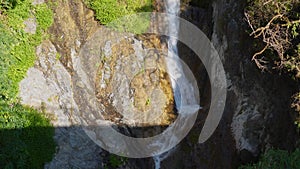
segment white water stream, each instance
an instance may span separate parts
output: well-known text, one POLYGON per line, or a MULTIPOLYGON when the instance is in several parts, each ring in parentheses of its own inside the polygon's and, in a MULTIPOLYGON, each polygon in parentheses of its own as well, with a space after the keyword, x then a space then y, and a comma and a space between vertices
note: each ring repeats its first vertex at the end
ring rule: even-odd
MULTIPOLYGON (((179 60, 177 44, 177 38, 175 37, 169 37, 168 42, 168 56, 170 60, 166 62, 167 66, 168 72, 171 76, 171 82, 173 90, 177 109, 179 110, 181 101, 181 98, 179 90, 178 85, 176 85, 177 80, 183 76, 184 76, 180 60, 179 60)), ((179 16, 180 10, 180 0, 165 0, 165 4, 166 12, 171 15, 169 15, 168 20, 168 27, 170 34, 178 35, 179 25, 179 21, 176 16, 179 16)))
MULTIPOLYGON (((184 76, 180 60, 178 58, 177 38, 175 37, 169 37, 168 42, 168 56, 170 60, 166 62, 167 68, 169 73, 171 77, 171 84, 173 89, 174 97, 177 109, 179 110, 181 105, 181 97, 179 87, 176 83, 177 79, 182 78, 182 76, 184 76)), ((180 10, 180 0, 165 0, 164 4, 166 9, 166 13, 171 14, 168 18, 168 27, 170 34, 174 34, 176 35, 178 34, 179 26, 179 21, 176 16, 179 16, 180 10)), ((160 167, 161 161, 168 157, 171 154, 172 150, 171 150, 167 152, 153 157, 153 159, 155 163, 155 169, 160 169, 160 167)))

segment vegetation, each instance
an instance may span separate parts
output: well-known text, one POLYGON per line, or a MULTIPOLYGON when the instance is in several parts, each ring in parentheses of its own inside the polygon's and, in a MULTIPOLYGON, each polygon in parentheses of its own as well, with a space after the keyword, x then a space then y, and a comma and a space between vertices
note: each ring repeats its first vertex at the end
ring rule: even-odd
MULTIPOLYGON (((300 29, 300 2, 297 0, 257 0, 253 1, 249 1, 249 5, 245 12, 246 19, 251 29, 250 35, 259 40, 255 47, 261 48, 261 50, 254 54, 252 58, 260 69, 269 71, 276 70, 286 72, 291 75, 291 77, 297 81, 300 79, 300 35, 299 37, 300 29)), ((300 101, 299 97, 300 93, 294 95, 294 101, 292 105, 299 113, 300 117, 300 101)), ((300 118, 296 122, 300 128, 300 118)))
POLYGON ((45 31, 53 22, 52 11, 44 4, 36 6, 32 6, 30 0, 24 0, 12 1, 16 3, 14 8, 10 8, 5 10, 1 16, 0 25, 0 32, 1 45, 0 43, 1 54, 0 59, 2 64, 0 70, 1 75, 0 79, 6 83, 0 83, 0 98, 11 102, 16 101, 18 90, 18 85, 20 81, 24 78, 28 69, 33 66, 36 58, 35 53, 35 47, 41 43, 42 39, 46 37, 44 33, 45 31), (24 22, 27 18, 36 16, 37 24, 37 29, 35 34, 24 33, 24 22))
POLYGON ((272 149, 268 151, 263 155, 258 163, 244 166, 243 166, 238 169, 289 169, 287 168, 294 169, 299 168, 300 164, 300 150, 298 149, 292 153, 282 150, 274 150, 272 149))
POLYGON ((300 70, 299 59, 300 51, 299 32, 300 14, 299 1, 295 0, 270 0, 256 0, 250 2, 249 6, 245 13, 247 20, 252 32, 249 34, 252 36, 263 41, 264 42, 264 46, 261 51, 257 52, 253 57, 257 65, 262 69, 267 69, 271 66, 275 66, 272 68, 280 69, 284 69, 294 73, 296 77, 300 77, 300 70))
POLYGON ((5 103, 0 103, 0 108, 0 166, 6 169, 15 168, 37 168, 43 168, 45 162, 51 161, 52 156, 55 152, 55 144, 53 140, 54 130, 50 123, 48 119, 35 110, 19 105, 19 104, 11 106, 5 103))
MULTIPOLYGON (((249 0, 247 10, 246 8, 245 15, 246 19, 251 29, 249 33, 252 36, 256 39, 255 47, 261 49, 254 54, 252 58, 260 69, 270 72, 274 70, 287 73, 294 79, 296 83, 299 83, 300 75, 300 35, 299 37, 300 29, 300 0, 257 0, 251 1, 249 0)), ((271 149, 263 154, 259 162, 256 164, 246 166, 242 166, 241 169, 270 169, 293 168, 299 168, 300 164, 300 150, 298 149, 292 153, 282 150, 277 150, 271 149)), ((294 101, 291 106, 299 113, 295 123, 296 123, 300 129, 300 92, 294 95, 294 101)))
POLYGON ((105 169, 112 168, 116 168, 120 167, 127 162, 128 159, 125 157, 118 156, 113 154, 110 154, 108 160, 108 165, 107 163, 104 167, 105 169))
POLYGON ((119 30, 133 33, 140 34, 146 31, 149 26, 150 22, 150 15, 142 14, 143 15, 134 14, 141 12, 153 12, 153 0, 126 0, 121 1, 109 0, 85 0, 86 4, 95 11, 95 15, 96 19, 98 19, 101 24, 110 26, 119 30))
POLYGON ((1 79, 0 87, 0 166, 5 169, 16 168, 42 168, 45 162, 50 161, 55 150, 55 144, 53 139, 54 129, 46 117, 31 108, 25 107, 19 104, 18 95, 18 87, 19 83, 25 76, 28 69, 33 66, 36 58, 35 53, 35 48, 41 41, 47 37, 45 33, 47 29, 53 22, 52 12, 45 4, 33 6, 30 0, 2 0, 0 3, 0 81, 1 79), (35 16, 37 23, 37 28, 35 34, 26 33, 24 30, 25 26, 24 21, 29 18, 34 18, 35 16))
POLYGON ((96 14, 95 13, 96 20, 97 18, 100 22, 100 23, 105 25, 111 22, 116 19, 123 17, 123 16, 133 14, 139 12, 151 12, 153 9, 152 4, 152 0, 126 0, 121 1, 109 0, 86 0, 86 2, 90 8, 94 10, 96 14))

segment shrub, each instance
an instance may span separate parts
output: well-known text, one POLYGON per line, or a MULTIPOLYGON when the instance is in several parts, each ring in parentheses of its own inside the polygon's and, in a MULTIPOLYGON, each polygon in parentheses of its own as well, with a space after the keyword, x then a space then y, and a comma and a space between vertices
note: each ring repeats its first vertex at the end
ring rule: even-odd
POLYGON ((9 92, 11 82, 9 78, 7 76, 7 70, 8 70, 11 58, 10 52, 12 47, 11 47, 14 41, 14 38, 10 31, 7 30, 4 25, 0 23, 0 82, 1 80, 0 87, 0 100, 11 98, 11 92, 9 92))
POLYGON ((111 0, 86 0, 86 2, 88 6, 89 7, 95 11, 95 16, 100 22, 100 23, 105 25, 111 22, 116 19, 123 17, 123 16, 133 14, 139 12, 152 12, 153 9, 152 4, 153 4, 152 0, 123 0, 119 1, 111 0))
POLYGON ((37 20, 38 26, 39 26, 41 30, 45 30, 52 25, 53 21, 53 13, 51 9, 45 4, 41 4, 36 7, 35 14, 37 20))
POLYGON ((18 168, 43 168, 44 163, 51 160, 55 149, 55 144, 53 139, 54 129, 47 118, 37 111, 19 104, 18 97, 18 87, 19 83, 25 76, 28 69, 33 66, 36 58, 35 53, 35 47, 46 37, 45 30, 52 24, 53 18, 52 11, 45 5, 32 6, 30 0, 4 0, 0 2, 0 91, 0 167, 5 169, 18 168), (24 32, 24 21, 29 17, 36 16, 38 26, 35 34, 31 34, 24 32))
POLYGON ((298 49, 299 43, 299 33, 300 29, 299 25, 300 21, 300 2, 296 0, 278 0, 274 1, 264 0, 257 0, 253 1, 249 1, 248 7, 246 10, 245 15, 248 23, 251 29, 250 35, 262 41, 264 45, 261 51, 259 51, 253 56, 253 60, 255 61, 259 68, 266 70, 271 66, 275 66, 273 68, 279 69, 283 69, 295 73, 296 77, 300 76, 299 54, 300 50, 298 49))
POLYGON ((47 29, 53 22, 53 15, 51 10, 44 4, 35 6, 31 5, 31 0, 15 0, 16 3, 14 7, 6 10, 3 17, 0 20, 0 37, 1 41, 0 45, 1 53, 0 58, 1 64, 0 73, 1 71, 0 79, 3 80, 0 86, 0 98, 7 100, 14 101, 18 93, 18 85, 20 81, 24 78, 28 69, 33 66, 36 58, 35 53, 35 47, 40 44, 45 35, 44 33, 47 29), (24 20, 31 16, 36 16, 37 22, 37 29, 36 34, 25 33, 23 29, 24 27, 24 20))
MULTIPOLYGON (((269 71, 274 70, 287 72, 293 79, 298 80, 300 79, 300 39, 299 35, 300 31, 300 2, 297 0, 257 0, 251 1, 249 0, 248 6, 245 12, 246 19, 251 29, 250 35, 259 40, 257 47, 261 48, 261 50, 254 54, 252 58, 260 69, 269 71)), ((300 118, 300 103, 299 94, 296 94, 292 105, 299 113, 300 118)), ((296 123, 300 124, 300 120, 299 117, 296 123)))
POLYGON ((52 156, 55 152, 55 144, 53 140, 54 131, 54 127, 51 126, 49 120, 40 113, 30 108, 24 107, 18 104, 14 105, 9 105, 3 102, 0 105, 0 166, 4 168, 43 168, 44 164, 52 159, 52 156))
POLYGON ((150 13, 140 13, 138 14, 126 15, 126 16, 119 19, 113 21, 107 24, 107 28, 108 27, 120 32, 127 32, 137 34, 141 34, 146 33, 150 25, 150 13), (123 24, 126 23, 125 25, 123 24))
POLYGON ((120 166, 126 163, 128 159, 125 157, 118 156, 113 154, 110 154, 109 157, 108 161, 109 163, 104 166, 107 168, 115 168, 122 167, 120 166))

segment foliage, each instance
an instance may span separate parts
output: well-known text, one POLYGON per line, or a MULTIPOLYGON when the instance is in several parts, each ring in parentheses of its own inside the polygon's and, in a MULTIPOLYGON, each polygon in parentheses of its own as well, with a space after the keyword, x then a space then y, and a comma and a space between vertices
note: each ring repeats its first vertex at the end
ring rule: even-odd
MULTIPOLYGON (((112 154, 110 154, 109 157, 109 166, 113 168, 115 168, 119 167, 127 161, 127 159, 128 158, 119 156, 112 154)), ((109 168, 108 166, 105 167, 109 168)))
POLYGON ((107 24, 107 26, 117 31, 122 32, 127 32, 137 34, 141 34, 146 32, 150 25, 150 13, 141 13, 137 14, 127 15, 126 16, 113 21, 107 24), (124 24, 125 23, 127 24, 124 24))
POLYGON ((14 41, 14 37, 12 36, 11 32, 4 28, 5 26, 1 24, 0 25, 0 82, 1 80, 0 87, 0 99, 5 99, 11 96, 9 91, 10 87, 10 81, 7 75, 7 70, 8 70, 11 58, 10 57, 10 51, 12 47, 11 47, 14 41))
POLYGON ((51 10, 45 5, 41 5, 33 6, 30 0, 0 0, 0 81, 1 79, 0 88, 0 166, 5 169, 16 168, 43 168, 45 162, 50 161, 55 150, 55 144, 53 139, 54 129, 47 118, 33 109, 20 105, 18 99, 18 87, 19 83, 25 76, 28 69, 33 66, 36 58, 35 53, 35 48, 46 36, 45 32, 53 21, 53 15, 51 10), (24 21, 29 18, 36 16, 37 26, 36 34, 29 34, 24 31, 24 21))
POLYGON ((35 47, 40 44, 43 38, 45 38, 44 33, 47 28, 52 24, 53 20, 53 15, 51 10, 44 4, 35 6, 31 5, 31 0, 16 0, 15 8, 6 9, 3 15, 0 20, 0 37, 1 41, 0 45, 1 53, 0 57, 1 65, 0 71, 1 73, 0 78, 4 83, 0 83, 0 98, 11 101, 15 101, 18 91, 18 84, 25 76, 28 68, 34 66, 35 56, 35 47), (36 34, 31 34, 24 32, 24 22, 26 18, 36 16, 37 24, 37 29, 36 34))
POLYGON ((300 21, 300 2, 297 0, 257 0, 253 1, 250 1, 245 13, 246 18, 249 25, 251 29, 250 35, 258 39, 263 40, 264 46, 261 51, 257 52, 253 57, 254 62, 255 61, 259 68, 267 70, 269 66, 275 66, 272 68, 280 69, 284 69, 288 71, 295 73, 296 77, 300 76, 300 66, 298 61, 300 53, 298 47, 300 43, 299 38, 299 33, 300 29, 299 25, 300 21))
MULTIPOLYGON (((109 0, 86 0, 87 5, 92 9, 95 11, 95 16, 100 22, 100 23, 105 25, 110 23, 115 20, 123 17, 127 15, 131 15, 140 12, 152 12, 153 9, 152 4, 153 4, 152 0, 126 0, 121 1, 109 0)), ((147 16, 145 21, 145 17, 138 16, 136 17, 129 17, 130 21, 124 23, 132 23, 128 25, 125 25, 128 32, 129 31, 135 33, 140 33, 144 31, 149 25, 148 17, 147 16)), ((125 24, 119 25, 116 23, 113 24, 118 26, 115 26, 119 28, 125 24)))
POLYGON ((38 23, 38 24, 40 27, 40 29, 45 30, 52 25, 53 21, 53 14, 51 8, 50 10, 46 4, 42 4, 36 7, 35 15, 38 23))
MULTIPOLYGON (((300 78, 300 35, 299 37, 300 29, 300 0, 257 0, 251 1, 249 0, 248 6, 245 12, 246 19, 251 29, 250 35, 259 40, 258 46, 255 46, 262 49, 254 54, 252 58, 260 69, 269 71, 276 70, 284 71, 291 75, 292 79, 299 80, 300 78)), ((292 106, 298 111, 300 117, 300 108, 298 109, 300 105, 300 100, 296 94, 294 98, 294 102, 292 106)), ((296 123, 300 123, 300 119, 299 121, 296 123)))
POLYGON ((263 155, 258 163, 244 166, 242 166, 238 169, 288 169, 286 168, 294 169, 299 168, 300 164, 300 149, 296 149, 294 152, 290 153, 286 151, 282 150, 276 150, 272 149, 263 154, 263 155))
POLYGON ((15 4, 16 6, 16 1, 14 0, 0 0, 0 14, 6 12, 6 10, 14 8, 15 4))
POLYGON ((54 128, 50 124, 49 120, 35 110, 30 108, 24 107, 18 104, 14 105, 9 105, 3 101, 0 105, 0 161, 0 165, 4 168, 43 168, 45 162, 47 162, 51 160, 55 150, 55 144, 53 140, 54 128))
POLYGON ((294 100, 292 104, 292 108, 293 108, 298 112, 299 112, 298 118, 297 116, 296 119, 295 123, 298 127, 300 130, 300 92, 294 95, 294 100))

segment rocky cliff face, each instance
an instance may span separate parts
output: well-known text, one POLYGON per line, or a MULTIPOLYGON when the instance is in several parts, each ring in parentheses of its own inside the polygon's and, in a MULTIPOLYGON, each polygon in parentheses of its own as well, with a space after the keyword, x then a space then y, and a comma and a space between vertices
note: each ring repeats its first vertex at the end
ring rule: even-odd
MULTIPOLYGON (((182 168, 235 168, 237 165, 251 161, 256 160, 260 152, 271 147, 286 149, 293 149, 298 138, 291 114, 293 113, 290 107, 290 98, 297 88, 288 77, 268 74, 260 72, 250 58, 254 50, 252 46, 253 41, 247 36, 246 31, 248 28, 244 20, 244 10, 246 3, 242 1, 231 1, 217 0, 209 3, 204 9, 200 6, 187 6, 181 16, 190 20, 206 33, 218 51, 223 63, 227 77, 228 91, 226 107, 220 124, 213 136, 203 145, 191 144, 192 136, 193 133, 199 133, 200 129, 196 125, 187 138, 186 142, 182 143, 182 149, 187 145, 194 145, 189 155, 182 168)), ((202 82, 198 82, 200 89, 202 96, 201 103, 205 110, 198 115, 200 127, 202 123, 201 119, 205 118, 206 106, 209 106, 209 82, 204 83, 205 79, 205 71, 197 64, 198 68, 192 65, 197 61, 188 61, 192 58, 184 58, 186 62, 190 64, 194 72, 202 72, 200 78, 202 82)), ((181 48, 182 53, 187 53, 185 47, 181 48)))
POLYGON ((292 80, 287 77, 260 72, 250 59, 254 50, 258 50, 252 47, 253 42, 245 32, 248 28, 245 23, 244 18, 244 9, 246 4, 242 1, 220 1, 213 2, 214 31, 212 37, 212 42, 219 48, 220 54, 224 53, 224 64, 229 82, 228 91, 236 96, 236 102, 229 97, 230 104, 234 104, 233 115, 231 125, 231 129, 235 142, 236 147, 242 161, 244 162, 250 159, 244 159, 245 152, 250 152, 252 156, 256 156, 267 148, 274 147, 286 149, 292 149, 296 144, 297 136, 291 115, 293 112, 290 107, 292 93, 297 89, 292 80))
MULTIPOLYGON (((293 149, 298 138, 291 118, 290 97, 296 88, 288 77, 272 75, 265 73, 261 73, 250 59, 253 52, 252 41, 245 32, 247 26, 243 19, 243 10, 246 5, 244 1, 224 0, 217 0, 200 5, 192 2, 182 5, 181 16, 198 26, 210 39, 219 53, 226 72, 228 88, 227 101, 222 119, 217 129, 211 138, 203 144, 198 144, 198 138, 210 106, 210 83, 205 69, 198 57, 183 44, 179 44, 179 52, 183 59, 191 69, 196 77, 201 95, 201 105, 203 109, 199 112, 196 123, 190 133, 162 163, 161 168, 236 168, 239 164, 255 160, 261 151, 267 148, 272 147, 287 149, 293 149)), ((74 93, 75 88, 84 85, 76 82, 76 71, 81 55, 80 50, 97 30, 101 29, 104 37, 109 33, 94 20, 93 13, 80 0, 70 1, 58 0, 53 7, 55 13, 54 24, 50 29, 51 39, 42 43, 36 51, 38 57, 35 67, 29 70, 25 79, 20 83, 20 95, 22 103, 46 110, 56 127, 55 139, 58 145, 57 153, 51 162, 44 167, 49 168, 103 168, 104 164, 109 162, 108 158, 109 154, 96 145, 84 132, 78 125, 80 120, 77 115, 81 112, 78 103, 79 93, 74 93)), ((98 77, 99 83, 95 83, 95 94, 99 94, 98 100, 101 100, 103 95, 110 95, 114 91, 108 92, 118 87, 117 83, 101 89, 101 85, 115 81, 108 76, 119 71, 108 65, 115 65, 117 55, 111 53, 116 52, 133 52, 138 50, 133 45, 149 46, 157 37, 147 39, 134 37, 118 44, 127 46, 125 51, 115 51, 111 48, 107 47, 110 42, 103 39, 103 54, 107 57, 112 55, 111 59, 106 58, 96 67, 107 71, 98 77), (109 79, 104 81, 106 75, 109 79)), ((150 97, 147 92, 161 87, 166 98, 161 98, 165 111, 169 112, 173 105, 169 83, 162 78, 159 84, 152 83, 150 79, 164 77, 164 72, 151 72, 143 71, 135 75, 131 85, 139 94, 132 94, 133 98, 141 98, 150 97), (147 90, 142 90, 139 86, 144 85, 149 84, 147 90)), ((153 168, 154 164, 151 158, 145 159, 128 159, 120 168, 153 168)), ((142 110, 150 109, 148 100, 138 99, 132 103, 142 110)), ((176 116, 166 113, 162 121, 167 126, 176 116)), ((157 64, 164 62, 156 58, 149 58, 149 63, 157 64)), ((157 10, 162 9, 162 3, 157 0, 157 10)), ((135 60, 131 58, 124 58, 123 62, 135 60)), ((113 119, 120 120, 116 115, 113 119)))
POLYGON ((209 38, 218 51, 226 72, 228 88, 226 107, 221 121, 213 136, 203 144, 196 143, 207 113, 210 105, 210 83, 204 67, 199 59, 183 44, 179 44, 182 59, 186 62, 197 77, 199 89, 201 96, 201 105, 204 109, 199 112, 196 124, 190 133, 186 138, 178 147, 175 152, 162 162, 162 168, 167 168, 171 166, 174 168, 234 168, 243 163, 252 162, 257 160, 260 153, 271 147, 291 150, 295 147, 296 143, 299 138, 292 117, 293 111, 290 107, 291 97, 297 89, 292 80, 285 76, 281 75, 274 75, 260 71, 250 59, 255 50, 253 47, 253 42, 246 32, 248 28, 244 18, 244 10, 247 2, 241 1, 214 0, 214 1, 200 4, 195 1, 182 5, 182 9, 181 16, 199 27, 209 38))
POLYGON ((56 128, 54 138, 58 145, 56 154, 51 162, 45 165, 45 168, 99 168, 101 165, 101 158, 100 154, 102 151, 93 141, 88 138, 84 132, 78 125, 77 121, 72 114, 79 112, 73 97, 72 86, 72 72, 73 70, 71 58, 75 56, 84 42, 96 27, 98 23, 93 20, 93 12, 85 8, 81 1, 55 1, 52 6, 55 16, 55 22, 50 31, 51 36, 50 40, 44 42, 36 48, 37 59, 34 67, 28 70, 27 77, 20 84, 20 95, 22 103, 48 112, 53 124, 56 128))

